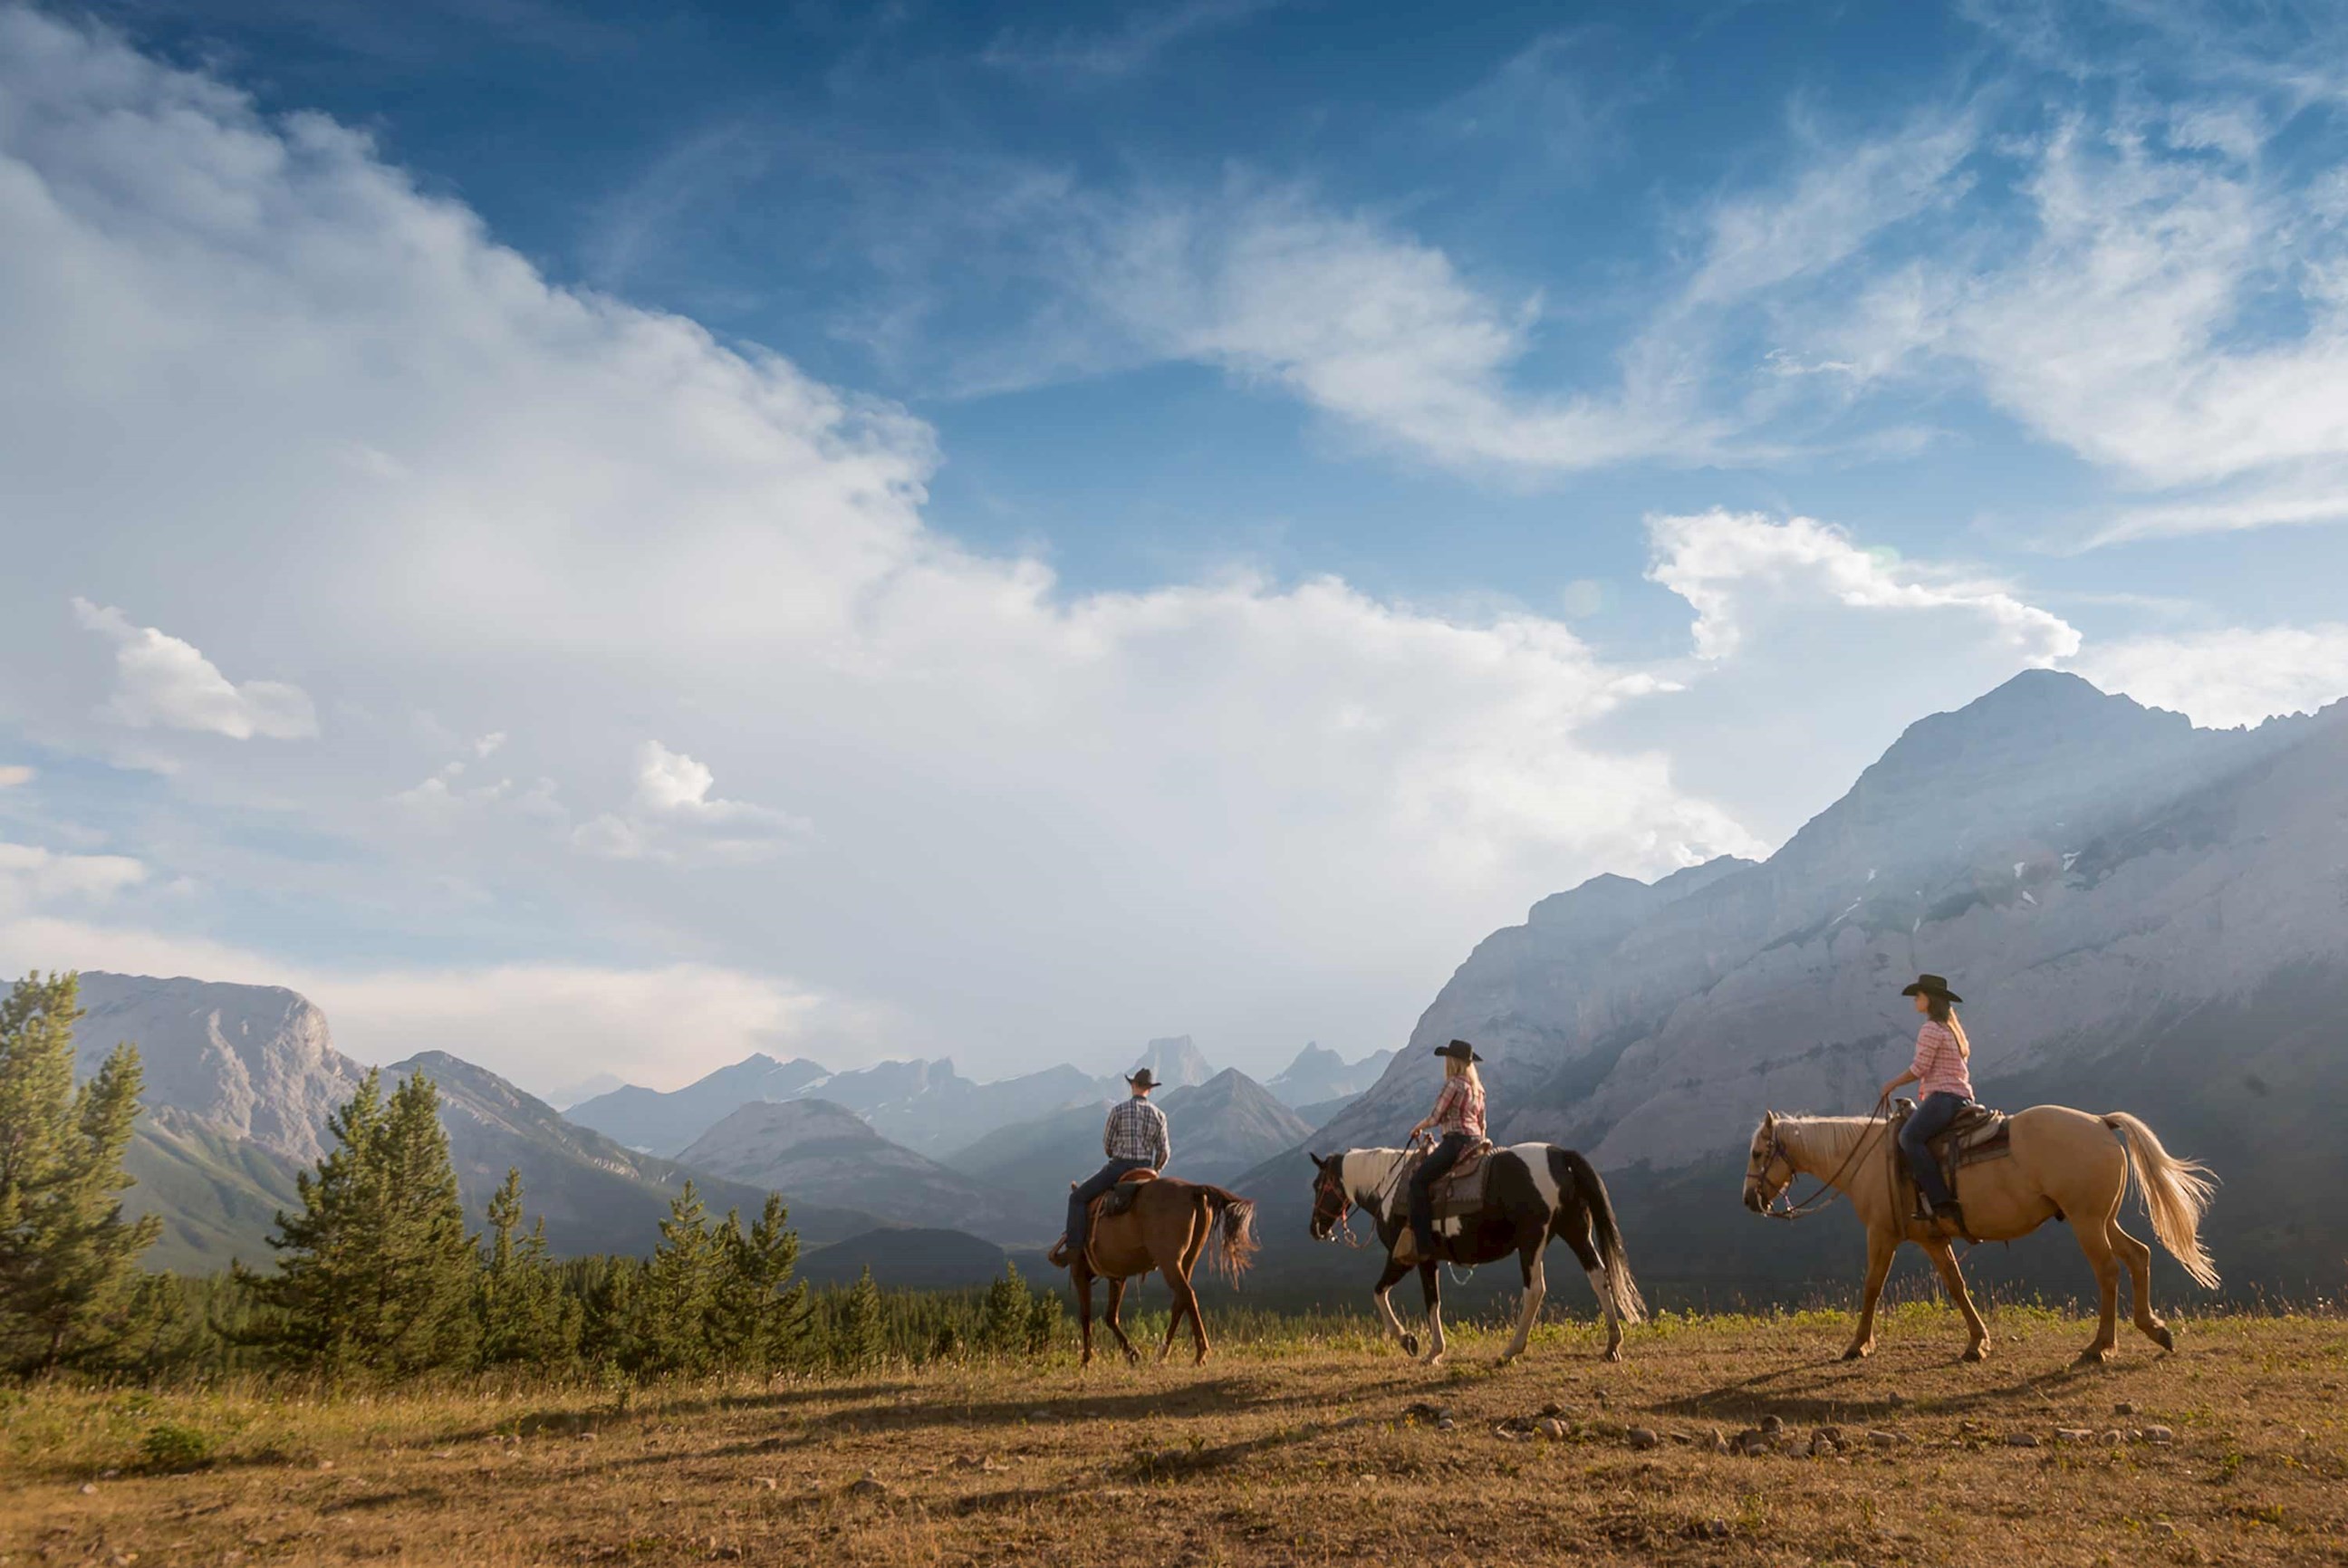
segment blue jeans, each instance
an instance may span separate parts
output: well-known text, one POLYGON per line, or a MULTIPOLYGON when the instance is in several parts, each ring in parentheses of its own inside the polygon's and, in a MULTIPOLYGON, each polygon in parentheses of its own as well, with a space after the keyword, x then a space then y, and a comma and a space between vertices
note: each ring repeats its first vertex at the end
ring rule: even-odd
POLYGON ((1936 1211, 1954 1202, 1943 1179, 1940 1164, 1930 1152, 1929 1140, 1950 1125, 1958 1113, 1970 1102, 1962 1096, 1945 1091, 1926 1095, 1900 1129, 1899 1144, 1918 1185, 1931 1209, 1936 1211))
POLYGON ((1089 1207, 1092 1202, 1111 1191, 1124 1175, 1133 1171, 1148 1168, 1149 1161, 1131 1159, 1111 1159, 1092 1176, 1077 1185, 1072 1192, 1068 1203, 1066 1234, 1071 1258, 1081 1257, 1088 1240, 1089 1207))
POLYGON ((1427 1155, 1412 1176, 1409 1191, 1409 1213, 1422 1259, 1434 1256, 1433 1190, 1435 1183, 1453 1168, 1475 1142, 1464 1131, 1447 1134, 1427 1155))

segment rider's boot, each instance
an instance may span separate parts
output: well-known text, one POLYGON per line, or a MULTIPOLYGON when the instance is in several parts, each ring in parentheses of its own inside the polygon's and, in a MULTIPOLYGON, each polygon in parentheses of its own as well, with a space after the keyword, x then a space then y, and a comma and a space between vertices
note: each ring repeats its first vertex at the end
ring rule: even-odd
POLYGON ((1400 1231, 1391 1254, 1395 1263, 1406 1265, 1415 1265, 1425 1258, 1418 1245, 1415 1226, 1406 1222, 1400 1231))

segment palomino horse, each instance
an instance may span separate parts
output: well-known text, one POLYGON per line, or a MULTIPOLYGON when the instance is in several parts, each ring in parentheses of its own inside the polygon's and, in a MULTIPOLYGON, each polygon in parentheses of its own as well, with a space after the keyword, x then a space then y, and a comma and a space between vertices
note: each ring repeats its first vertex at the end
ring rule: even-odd
MULTIPOLYGON (((1500 1359, 1503 1365, 1523 1353, 1545 1297, 1544 1248, 1551 1238, 1562 1239, 1570 1246, 1591 1281, 1608 1327, 1607 1360, 1620 1361, 1622 1322, 1639 1323, 1644 1312, 1604 1183, 1581 1153, 1540 1142, 1491 1150, 1485 1209, 1468 1220, 1460 1234, 1438 1239, 1447 1261, 1469 1266, 1517 1254, 1523 1277, 1522 1305, 1513 1340, 1500 1359)), ((1408 1218, 1402 1169, 1410 1150, 1354 1149, 1327 1157, 1311 1156, 1317 1169, 1311 1230, 1316 1240, 1334 1240, 1355 1206, 1369 1215, 1388 1257, 1372 1293, 1379 1313, 1408 1355, 1418 1355, 1416 1336, 1406 1331, 1392 1307, 1389 1292, 1413 1266, 1393 1261, 1391 1249, 1408 1218)), ((1417 1263, 1431 1334, 1426 1364, 1439 1365, 1447 1350, 1435 1257, 1417 1263)))
POLYGON ((1107 1280, 1106 1323, 1130 1363, 1139 1358, 1118 1320, 1128 1278, 1158 1269, 1169 1287, 1174 1304, 1159 1361, 1166 1361, 1179 1326, 1188 1315, 1196 1343, 1195 1365, 1205 1361, 1210 1348, 1190 1278, 1201 1256, 1212 1246, 1210 1264, 1228 1279, 1235 1280, 1246 1270, 1258 1245, 1251 1228, 1252 1203, 1221 1188, 1163 1177, 1137 1183, 1130 1207, 1122 1214, 1096 1216, 1086 1253, 1072 1260, 1069 1270, 1079 1305, 1083 1366, 1092 1360, 1092 1285, 1096 1276, 1107 1280))
MULTIPOLYGON (((1980 1241, 2008 1241, 2028 1234, 2051 1219, 2067 1219, 2101 1286, 2101 1318, 2097 1336, 2078 1359, 2081 1365, 2104 1362, 2115 1349, 2117 1277, 2123 1261, 2131 1278, 2135 1326, 2165 1350, 2174 1350, 2173 1335, 2150 1308, 2149 1248, 2121 1227, 2119 1214, 2132 1169, 2159 1243, 2206 1288, 2218 1285, 2218 1273, 2196 1233, 2214 1185, 2206 1166, 2170 1155, 2147 1126, 2125 1112, 2100 1116, 2058 1106, 2037 1106, 2010 1118, 2010 1155, 1962 1168, 1958 1193, 1969 1234, 1980 1241)), ((1845 1194, 1868 1231, 1869 1258, 1859 1319, 1844 1360, 1869 1355, 1879 1296, 1900 1243, 1912 1241, 1930 1255, 1972 1338, 1962 1359, 1980 1362, 1986 1355, 1988 1333, 1966 1290, 1949 1237, 1935 1224, 1910 1216, 1881 1117, 1787 1117, 1770 1111, 1753 1136, 1743 1201, 1755 1212, 1765 1212, 1797 1173, 1812 1176, 1845 1194)))

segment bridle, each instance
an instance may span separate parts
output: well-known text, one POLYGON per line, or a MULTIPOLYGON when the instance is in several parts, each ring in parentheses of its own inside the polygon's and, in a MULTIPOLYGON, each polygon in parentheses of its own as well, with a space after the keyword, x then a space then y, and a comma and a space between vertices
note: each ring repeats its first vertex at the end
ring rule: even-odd
POLYGON ((1852 1166, 1867 1144, 1869 1130, 1886 1115, 1887 1107, 1879 1102, 1841 1164, 1819 1188, 1797 1204, 1791 1201, 1790 1190, 1794 1178, 1800 1173, 1787 1156, 1778 1131, 1779 1119, 1773 1115, 1764 1121, 1768 1141, 1749 1164, 1747 1181, 1765 1181, 1770 1167, 1783 1159, 1790 1172, 1776 1195, 1757 1211, 1766 1217, 1781 1220, 1798 1219, 1829 1205, 1842 1191, 1838 1184, 1852 1166), (1787 1199, 1787 1206, 1781 1209, 1776 1206, 1777 1199, 1787 1199))
POLYGON ((1320 1168, 1314 1191, 1314 1203, 1311 1225, 1314 1239, 1360 1248, 1364 1243, 1352 1230, 1351 1220, 1354 1205, 1344 1183, 1342 1173, 1343 1154, 1333 1155, 1327 1164, 1320 1168))

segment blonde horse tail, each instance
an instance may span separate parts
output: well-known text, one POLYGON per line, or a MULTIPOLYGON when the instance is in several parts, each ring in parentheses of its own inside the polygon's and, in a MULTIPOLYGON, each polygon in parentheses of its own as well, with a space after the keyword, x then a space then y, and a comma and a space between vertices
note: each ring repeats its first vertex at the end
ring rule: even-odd
POLYGON ((2206 1164, 2171 1155, 2146 1123, 2127 1113, 2111 1113, 2102 1118, 2104 1124, 2122 1136, 2157 1241, 2184 1266, 2190 1277, 2206 1288, 2217 1288, 2220 1280, 2213 1262, 2198 1236, 2199 1224, 2213 1195, 2216 1179, 2206 1164))
POLYGON ((1201 1201, 1208 1208, 1213 1231, 1208 1259, 1211 1270, 1225 1279, 1236 1283, 1248 1269, 1260 1245, 1252 1228, 1253 1203, 1220 1187, 1201 1184, 1200 1191, 1201 1201))

